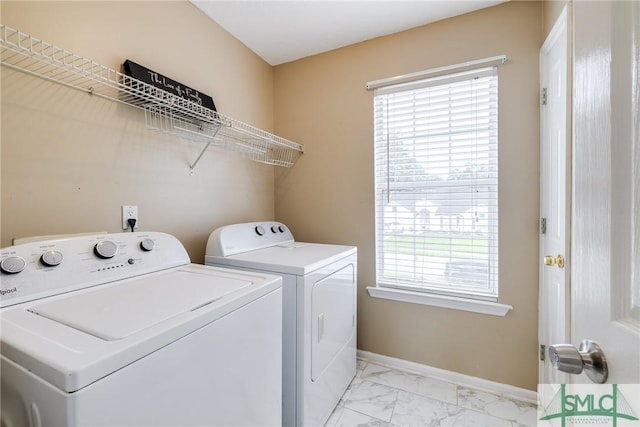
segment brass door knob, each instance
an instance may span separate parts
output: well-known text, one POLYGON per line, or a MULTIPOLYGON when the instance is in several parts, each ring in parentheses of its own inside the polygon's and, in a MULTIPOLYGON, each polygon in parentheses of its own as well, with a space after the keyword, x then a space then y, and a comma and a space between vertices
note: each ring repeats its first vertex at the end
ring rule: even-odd
POLYGON ((544 257, 544 262, 546 266, 552 266, 556 265, 560 268, 564 268, 565 264, 565 261, 563 256, 562 255, 558 255, 557 257, 547 255, 547 256, 544 257))

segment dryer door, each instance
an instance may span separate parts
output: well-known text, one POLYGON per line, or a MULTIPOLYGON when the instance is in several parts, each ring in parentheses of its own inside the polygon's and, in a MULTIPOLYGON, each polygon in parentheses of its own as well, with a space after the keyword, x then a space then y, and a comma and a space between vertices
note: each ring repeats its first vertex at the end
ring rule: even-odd
POLYGON ((348 345, 355 333, 356 269, 354 263, 346 263, 342 262, 333 264, 327 267, 329 274, 322 277, 311 286, 311 378, 313 382, 319 379, 332 362, 348 345))

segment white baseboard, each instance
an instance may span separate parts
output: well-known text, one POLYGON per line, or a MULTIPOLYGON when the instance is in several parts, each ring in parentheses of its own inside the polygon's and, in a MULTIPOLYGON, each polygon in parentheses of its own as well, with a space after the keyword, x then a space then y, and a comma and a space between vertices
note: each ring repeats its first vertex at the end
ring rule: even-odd
POLYGON ((360 350, 357 350, 357 357, 365 361, 387 366, 393 368, 401 370, 409 371, 464 386, 482 390, 495 394, 502 395, 535 404, 537 403, 537 393, 534 391, 513 386, 455 372, 417 363, 360 350))

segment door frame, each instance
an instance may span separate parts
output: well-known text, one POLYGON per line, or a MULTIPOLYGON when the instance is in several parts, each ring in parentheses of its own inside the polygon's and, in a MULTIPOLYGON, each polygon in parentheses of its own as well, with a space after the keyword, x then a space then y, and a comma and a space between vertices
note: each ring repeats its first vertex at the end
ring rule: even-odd
MULTIPOLYGON (((573 134, 572 127, 573 123, 572 114, 572 33, 571 4, 567 3, 564 7, 546 38, 540 50, 540 89, 541 93, 540 116, 540 219, 539 258, 539 308, 538 331, 539 347, 538 380, 540 384, 545 382, 545 368, 548 369, 548 355, 546 346, 570 341, 571 335, 571 241, 571 211, 573 191, 572 182, 572 152, 573 134), (545 108, 543 104, 543 68, 546 64, 545 57, 552 49, 559 40, 563 32, 566 33, 566 54, 564 60, 566 68, 566 86, 565 113, 566 167, 564 179, 565 183, 565 238, 563 255, 565 259, 564 276, 564 322, 565 326, 564 331, 565 336, 558 342, 544 342, 549 338, 544 336, 550 320, 546 315, 549 308, 544 306, 545 300, 545 268, 544 259, 545 255, 558 255, 546 253, 544 237, 542 230, 542 218, 546 216, 545 195, 545 180, 544 175, 549 168, 545 165, 545 139, 547 122, 545 108)), ((558 372, 555 376, 554 382, 569 383, 570 379, 568 375, 558 372)))

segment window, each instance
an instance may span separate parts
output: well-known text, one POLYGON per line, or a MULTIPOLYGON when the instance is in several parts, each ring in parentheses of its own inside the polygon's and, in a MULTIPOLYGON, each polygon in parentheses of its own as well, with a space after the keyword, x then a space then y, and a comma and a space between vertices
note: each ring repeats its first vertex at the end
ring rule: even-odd
POLYGON ((376 240, 377 286, 490 301, 498 301, 498 183, 497 70, 494 66, 377 88, 374 94, 376 240))

